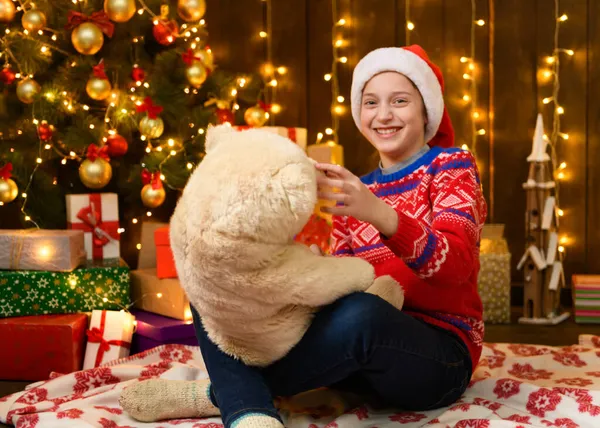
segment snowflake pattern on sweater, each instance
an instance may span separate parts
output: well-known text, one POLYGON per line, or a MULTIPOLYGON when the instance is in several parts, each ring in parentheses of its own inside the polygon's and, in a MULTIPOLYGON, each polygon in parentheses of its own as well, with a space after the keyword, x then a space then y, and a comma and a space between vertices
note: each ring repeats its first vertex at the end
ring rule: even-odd
POLYGON ((479 270, 479 245, 481 232, 487 213, 487 206, 483 196, 475 159, 470 152, 455 148, 445 149, 433 147, 413 163, 394 173, 384 174, 380 168, 361 178, 362 182, 377 196, 395 209, 398 214, 398 231, 391 237, 383 237, 373 225, 348 217, 333 217, 332 250, 335 256, 359 256, 374 265, 377 275, 391 274, 403 287, 405 292, 405 310, 416 317, 454 332, 461 337, 469 349, 474 366, 479 359, 483 338, 482 304, 477 291, 477 278, 479 270))

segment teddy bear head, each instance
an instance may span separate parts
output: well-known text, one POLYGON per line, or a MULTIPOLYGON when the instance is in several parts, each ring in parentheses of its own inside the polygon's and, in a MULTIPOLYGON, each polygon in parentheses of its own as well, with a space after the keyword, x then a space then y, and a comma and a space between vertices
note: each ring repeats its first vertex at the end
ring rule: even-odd
POLYGON ((252 129, 239 131, 226 124, 209 128, 206 137, 206 155, 189 179, 180 202, 186 205, 188 230, 197 235, 226 237, 231 240, 272 244, 287 244, 303 228, 313 211, 317 200, 316 172, 313 163, 299 146, 288 139, 266 130, 252 129))

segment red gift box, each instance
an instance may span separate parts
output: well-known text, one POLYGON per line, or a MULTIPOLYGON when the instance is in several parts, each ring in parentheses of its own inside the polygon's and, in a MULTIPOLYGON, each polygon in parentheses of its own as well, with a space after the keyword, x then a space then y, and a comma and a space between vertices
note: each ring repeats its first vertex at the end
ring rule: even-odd
POLYGON ((314 214, 312 214, 309 220, 300 233, 295 236, 294 240, 309 246, 313 244, 317 245, 325 255, 330 253, 330 238, 332 227, 330 223, 326 219, 314 214))
POLYGON ((51 372, 64 374, 80 370, 83 362, 84 342, 85 333, 88 323, 88 316, 84 314, 70 314, 66 315, 41 315, 0 319, 0 341, 4 350, 0 355, 0 379, 31 381, 48 380, 51 372))
POLYGON ((161 279, 170 278, 178 278, 173 255, 170 245, 169 234, 169 226, 166 227, 162 227, 155 230, 154 236, 156 251, 156 261, 157 277, 161 279))

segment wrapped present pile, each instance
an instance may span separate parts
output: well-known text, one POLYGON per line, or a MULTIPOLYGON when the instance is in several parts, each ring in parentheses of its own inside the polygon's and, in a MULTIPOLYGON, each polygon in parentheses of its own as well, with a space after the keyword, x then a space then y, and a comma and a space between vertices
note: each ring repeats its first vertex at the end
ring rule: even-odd
POLYGON ((584 324, 587 323, 600 324, 600 275, 572 275, 572 286, 573 302, 575 317, 575 322, 584 324))
POLYGON ((142 227, 141 246, 138 262, 138 269, 131 271, 131 292, 132 304, 135 309, 131 311, 135 316, 137 324, 132 343, 131 354, 139 353, 163 344, 181 344, 198 346, 194 329, 189 301, 178 279, 169 240, 169 226, 163 223, 144 223, 142 227))
POLYGON ((504 225, 497 225, 492 224, 485 225, 483 229, 480 250, 480 269, 478 281, 478 289, 483 305, 483 320, 488 323, 510 323, 511 307, 510 302, 511 280, 510 269, 511 255, 508 249, 507 243, 503 235, 504 225))
POLYGON ((120 257, 118 210, 117 194, 99 194, 67 195, 68 219, 69 230, 0 230, 0 340, 10 352, 0 353, 0 379, 36 381, 48 379, 51 372, 66 373, 103 364, 113 359, 128 355, 133 329, 133 317, 125 311, 130 305, 130 289, 129 268, 120 257))

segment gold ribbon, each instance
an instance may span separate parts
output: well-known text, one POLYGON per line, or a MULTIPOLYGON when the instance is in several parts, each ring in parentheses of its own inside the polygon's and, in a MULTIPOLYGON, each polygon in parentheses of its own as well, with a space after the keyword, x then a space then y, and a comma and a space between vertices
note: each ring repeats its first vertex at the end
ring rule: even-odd
POLYGON ((28 235, 38 230, 37 228, 31 228, 29 229, 24 229, 19 231, 16 236, 12 236, 11 242, 10 263, 10 270, 18 270, 21 259, 25 238, 28 235))

